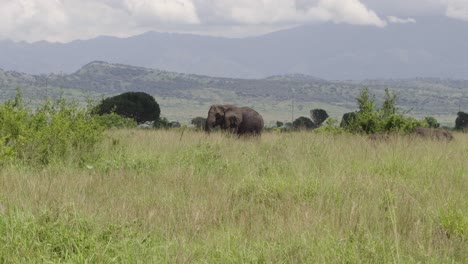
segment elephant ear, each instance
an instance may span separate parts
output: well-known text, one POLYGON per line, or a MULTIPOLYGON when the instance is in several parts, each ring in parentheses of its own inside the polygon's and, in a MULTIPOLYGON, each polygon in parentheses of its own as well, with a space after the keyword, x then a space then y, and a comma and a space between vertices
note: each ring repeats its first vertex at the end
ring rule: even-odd
POLYGON ((228 111, 230 109, 229 105, 223 105, 220 104, 216 105, 212 105, 210 111, 208 111, 218 117, 220 116, 224 116, 226 111, 228 111))
POLYGON ((239 125, 242 120, 242 114, 238 111, 231 110, 227 110, 225 113, 225 119, 229 124, 229 126, 239 126, 239 125))

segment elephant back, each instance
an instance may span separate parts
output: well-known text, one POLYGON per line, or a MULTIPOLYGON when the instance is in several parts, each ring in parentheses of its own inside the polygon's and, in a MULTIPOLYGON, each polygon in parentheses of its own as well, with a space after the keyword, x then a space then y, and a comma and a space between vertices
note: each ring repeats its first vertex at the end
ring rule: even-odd
POLYGON ((249 133, 256 134, 260 134, 264 126, 264 121, 262 117, 258 112, 251 108, 247 107, 241 107, 243 115, 242 121, 239 127, 239 134, 249 133))

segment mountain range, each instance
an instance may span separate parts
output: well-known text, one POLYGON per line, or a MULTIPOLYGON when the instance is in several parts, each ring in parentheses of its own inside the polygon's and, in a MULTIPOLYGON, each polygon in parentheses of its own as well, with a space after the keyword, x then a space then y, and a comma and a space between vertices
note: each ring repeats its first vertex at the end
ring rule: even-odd
POLYGON ((0 41, 0 68, 30 74, 73 73, 91 61, 102 61, 193 74, 234 78, 265 78, 272 75, 299 74, 316 76, 330 80, 356 80, 390 78, 395 79, 422 77, 468 79, 468 26, 466 22, 440 17, 416 17, 416 23, 398 24, 391 24, 383 28, 342 24, 312 24, 275 32, 260 36, 244 38, 226 38, 184 34, 149 32, 141 35, 125 38, 107 37, 103 36, 88 40, 79 40, 68 43, 51 43, 42 41, 33 43, 0 41))
POLYGON ((457 111, 468 110, 468 81, 461 80, 434 78, 382 79, 358 81, 332 81, 301 74, 290 74, 276 75, 258 79, 225 78, 202 75, 178 73, 128 65, 94 61, 83 66, 73 73, 31 74, 0 70, 0 102, 14 98, 17 87, 21 88, 27 102, 33 107, 47 99, 62 97, 84 103, 90 99, 96 101, 102 98, 128 91, 141 91, 153 95, 161 107, 163 116, 186 123, 196 116, 205 116, 211 104, 220 103, 230 103, 253 107, 262 114, 268 124, 278 121, 290 121, 299 116, 308 116, 311 109, 318 108, 325 109, 333 118, 340 119, 343 113, 356 110, 356 98, 363 87, 368 87, 378 103, 383 100, 385 87, 398 95, 397 106, 415 117, 434 116, 445 125, 453 126, 457 111))

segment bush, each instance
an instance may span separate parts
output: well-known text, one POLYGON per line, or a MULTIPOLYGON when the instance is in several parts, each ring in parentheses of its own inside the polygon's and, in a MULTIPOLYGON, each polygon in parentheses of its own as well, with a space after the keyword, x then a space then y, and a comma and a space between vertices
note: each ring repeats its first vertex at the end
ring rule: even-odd
POLYGON ((206 121, 206 118, 200 117, 196 117, 191 120, 191 124, 195 126, 195 128, 200 129, 204 129, 206 121))
POLYGON ((437 120, 433 117, 425 117, 424 121, 426 122, 428 127, 433 128, 439 128, 440 126, 440 125, 437 120))
POLYGON ((167 118, 163 117, 153 123, 153 127, 156 128, 161 128, 166 129, 171 127, 170 123, 167 118))
POLYGON ((98 116, 97 117, 98 122, 103 126, 106 128, 132 128, 137 126, 137 123, 133 119, 125 117, 119 115, 114 113, 109 113, 111 114, 105 114, 98 116))
POLYGON ((386 96, 381 108, 379 110, 377 107, 374 96, 370 94, 368 88, 363 88, 358 98, 356 98, 359 110, 356 112, 346 113, 343 117, 341 125, 346 131, 353 133, 361 133, 368 134, 392 132, 408 133, 418 126, 427 126, 426 121, 419 121, 413 118, 407 117, 402 113, 399 113, 395 105, 395 103, 397 98, 395 94, 391 94, 387 88, 385 91, 386 96))
POLYGON ((344 130, 339 126, 338 125, 338 120, 331 118, 330 118, 325 121, 325 122, 326 123, 313 131, 317 133, 336 134, 340 134, 344 132, 344 130))
POLYGON ((300 117, 295 120, 294 121, 292 124, 295 129, 311 129, 316 128, 315 124, 313 122, 310 118, 304 117, 300 117))
POLYGON ((54 162, 59 162, 70 159, 74 162, 81 163, 92 158, 96 145, 103 137, 104 128, 97 119, 93 117, 88 109, 79 109, 75 103, 60 99, 54 102, 48 101, 34 111, 23 106, 20 92, 14 101, 8 101, 0 106, 0 154, 2 163, 17 161, 21 161, 31 164, 39 164, 44 165, 54 162))
POLYGON ((457 116, 455 123, 455 129, 461 130, 463 129, 467 129, 468 127, 468 114, 463 112, 459 112, 458 111, 457 116))
POLYGON ((152 96, 142 92, 128 92, 116 96, 107 98, 103 100, 96 108, 96 113, 100 115, 114 113, 125 117, 134 119, 138 123, 142 123, 148 121, 155 121, 159 120, 160 114, 160 107, 152 96))
POLYGON ((344 127, 348 126, 355 120, 357 116, 357 112, 348 112, 350 113, 345 113, 342 118, 342 120, 340 124, 340 127, 344 127))

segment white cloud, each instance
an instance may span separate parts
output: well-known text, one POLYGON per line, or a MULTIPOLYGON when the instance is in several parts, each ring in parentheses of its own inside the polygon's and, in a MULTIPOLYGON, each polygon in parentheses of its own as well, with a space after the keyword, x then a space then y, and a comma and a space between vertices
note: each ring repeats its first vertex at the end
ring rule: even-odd
POLYGON ((54 1, 46 1, 39 3, 37 1, 19 0, 5 0, 0 3, 0 38, 25 39, 27 40, 29 36, 35 36, 40 31, 47 31, 47 34, 53 35, 58 34, 65 29, 68 22, 68 18, 61 8, 60 2, 54 1))
POLYGON ((360 25, 373 25, 381 27, 386 26, 386 22, 380 18, 375 12, 367 8, 363 3, 358 0, 320 0, 317 6, 310 8, 307 13, 311 17, 317 17, 327 21, 332 21, 338 23, 346 23, 360 25))
POLYGON ((160 0, 156 1, 150 0, 124 0, 125 7, 134 18, 145 23, 151 23, 163 21, 163 22, 176 23, 186 23, 190 24, 195 23, 195 24, 200 22, 196 12, 194 4, 191 0, 160 0))
POLYGON ((449 17, 468 21, 468 0, 444 0, 447 6, 446 11, 446 15, 449 17))
POLYGON ((392 23, 403 24, 412 23, 416 23, 416 20, 413 18, 407 18, 405 19, 393 16, 388 16, 387 18, 388 22, 392 23))
POLYGON ((43 40, 64 42, 77 39, 85 39, 102 35, 125 36, 136 34, 169 24, 185 25, 200 23, 195 8, 191 0, 67 0, 0 0, 0 39, 7 39, 31 41, 43 40))
POLYGON ((214 16, 219 20, 232 23, 238 23, 251 25, 258 24, 270 24, 301 23, 311 21, 346 23, 360 25, 366 25, 385 26, 386 22, 378 17, 376 13, 366 7, 363 3, 358 0, 226 0, 222 1, 212 0, 194 0, 198 5, 207 6, 211 6, 212 14, 207 14, 212 17, 214 16))
POLYGON ((102 35, 120 36, 124 37, 152 30, 159 31, 193 32, 236 37, 263 33, 309 22, 327 22, 384 27, 389 23, 415 23, 414 17, 426 15, 444 15, 456 19, 468 20, 468 0, 394 0, 390 1, 374 0, 0 0, 0 39, 7 39, 31 41, 43 40, 64 42, 76 39, 86 39, 102 35))

